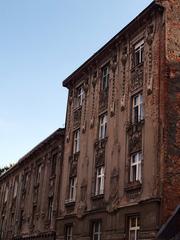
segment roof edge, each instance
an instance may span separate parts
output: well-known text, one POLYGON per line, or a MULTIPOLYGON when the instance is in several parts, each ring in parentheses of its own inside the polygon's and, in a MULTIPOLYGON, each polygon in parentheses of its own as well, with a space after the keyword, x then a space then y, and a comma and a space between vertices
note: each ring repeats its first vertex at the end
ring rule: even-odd
POLYGON ((62 82, 62 84, 64 87, 68 87, 68 84, 74 76, 82 70, 101 53, 111 44, 115 41, 117 41, 126 30, 135 22, 145 14, 149 11, 156 6, 157 6, 163 9, 162 5, 159 4, 155 1, 153 1, 131 21, 123 28, 113 37, 104 45, 89 58, 79 67, 70 75, 62 82))
POLYGON ((51 140, 58 135, 64 136, 65 132, 65 128, 59 128, 56 130, 46 138, 39 143, 33 148, 22 157, 10 168, 4 173, 0 176, 0 180, 5 177, 9 174, 14 170, 28 158, 36 151, 41 147, 47 143, 51 140))

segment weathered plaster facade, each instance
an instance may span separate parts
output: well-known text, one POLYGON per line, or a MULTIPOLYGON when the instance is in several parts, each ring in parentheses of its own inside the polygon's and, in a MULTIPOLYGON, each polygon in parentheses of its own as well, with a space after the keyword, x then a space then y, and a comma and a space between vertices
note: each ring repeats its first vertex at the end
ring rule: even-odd
POLYGON ((63 85, 69 89, 66 130, 65 137, 65 149, 63 171, 63 186, 61 190, 60 212, 57 221, 57 239, 63 239, 68 236, 66 230, 70 226, 74 239, 94 239, 93 224, 100 221, 101 239, 130 239, 130 220, 133 215, 140 220, 137 226, 138 239, 155 239, 157 231, 180 201, 180 177, 179 126, 179 94, 180 90, 179 71, 179 55, 180 43, 179 22, 180 10, 178 1, 160 1, 153 3, 146 9, 133 21, 104 46, 63 82, 63 85), (143 115, 135 122, 133 118, 134 110, 134 99, 137 95, 142 101, 143 115), (141 175, 132 180, 132 160, 135 156, 139 161, 139 170, 141 175), (103 114, 106 118, 106 135, 101 139, 99 135, 103 114), (72 177, 76 180, 75 199, 69 199, 72 177), (97 194, 97 173, 100 168, 99 178, 104 182, 104 189, 97 194), (106 69, 108 67, 108 78, 107 88, 103 88, 106 69), (79 144, 78 151, 74 153, 74 147, 77 143, 76 135, 79 131, 79 144), (136 59, 139 46, 143 48, 141 59, 136 59), (81 88, 83 89, 83 93, 79 94, 81 88), (80 104, 76 103, 82 97, 80 104))
POLYGON ((179 53, 180 45, 180 4, 178 0, 160 1, 153 2, 120 32, 65 80, 63 84, 69 91, 67 106, 66 123, 66 131, 59 130, 37 147, 10 170, 0 178, 0 211, 1 217, 0 222, 2 239, 11 239, 12 235, 19 239, 23 237, 36 237, 36 239, 95 240, 129 239, 133 240, 156 239, 156 235, 160 227, 167 219, 175 208, 180 202, 180 83, 180 57, 179 53), (15 199, 13 198, 14 190, 10 192, 6 201, 6 186, 11 189, 15 189, 15 179, 19 182, 15 199), (55 155, 56 156, 55 167, 51 167, 55 155), (51 176, 51 172, 56 172, 55 176, 51 176))

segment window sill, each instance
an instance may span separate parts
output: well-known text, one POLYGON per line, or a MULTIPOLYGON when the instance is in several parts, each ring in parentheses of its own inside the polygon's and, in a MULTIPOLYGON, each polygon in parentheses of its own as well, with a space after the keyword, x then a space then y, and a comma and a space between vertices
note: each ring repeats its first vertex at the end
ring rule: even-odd
POLYGON ((73 111, 75 112, 82 109, 82 105, 74 107, 73 111))
POLYGON ((135 71, 137 68, 140 68, 144 66, 144 62, 142 62, 132 67, 131 72, 135 71))
POLYGON ((106 137, 99 139, 98 138, 95 142, 95 146, 97 146, 102 145, 106 143, 108 139, 107 135, 106 137))
POLYGON ((99 200, 104 198, 104 194, 100 194, 98 195, 94 195, 90 198, 94 201, 99 200))
POLYGON ((56 174, 52 175, 51 175, 49 179, 52 180, 56 178, 56 174))
POLYGON ((143 119, 138 122, 130 122, 127 124, 126 131, 129 133, 133 133, 137 131, 141 130, 142 126, 144 125, 145 119, 143 119))
POLYGON ((75 200, 71 200, 67 199, 66 201, 65 199, 65 207, 74 207, 75 205, 75 200))
POLYGON ((138 190, 142 188, 142 183, 140 181, 136 181, 134 182, 128 183, 126 187, 125 188, 126 193, 127 192, 134 191, 138 190))

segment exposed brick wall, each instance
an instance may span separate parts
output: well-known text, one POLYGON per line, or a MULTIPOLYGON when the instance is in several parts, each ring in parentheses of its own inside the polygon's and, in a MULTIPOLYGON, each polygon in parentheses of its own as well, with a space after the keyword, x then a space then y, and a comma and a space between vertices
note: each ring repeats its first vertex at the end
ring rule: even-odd
POLYGON ((157 0, 156 2, 163 6, 165 8, 164 15, 165 37, 165 54, 164 63, 162 63, 161 78, 161 112, 164 114, 161 117, 162 121, 163 133, 163 140, 161 153, 161 157, 163 160, 161 163, 161 169, 163 173, 162 184, 163 184, 162 191, 162 212, 161 216, 162 222, 165 222, 175 208, 180 202, 180 0, 157 0))
POLYGON ((163 196, 163 222, 167 219, 175 208, 180 202, 180 65, 179 63, 169 64, 169 78, 167 79, 168 83, 167 82, 168 90, 166 104, 166 123, 165 127, 167 144, 167 154, 164 160, 164 173, 163 196))

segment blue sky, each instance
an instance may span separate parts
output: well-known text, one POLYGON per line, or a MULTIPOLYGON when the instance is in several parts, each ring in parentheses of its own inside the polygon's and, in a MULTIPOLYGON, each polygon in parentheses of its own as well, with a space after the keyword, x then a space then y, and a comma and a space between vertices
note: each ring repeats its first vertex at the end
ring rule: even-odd
POLYGON ((66 109, 67 90, 61 86, 63 80, 126 25, 152 1, 146 0, 128 0, 124 1, 116 0, 25 0, 1 0, 0 3, 0 167, 16 162, 31 149, 58 128, 64 126, 66 109))

